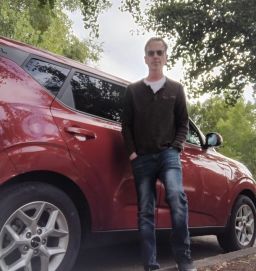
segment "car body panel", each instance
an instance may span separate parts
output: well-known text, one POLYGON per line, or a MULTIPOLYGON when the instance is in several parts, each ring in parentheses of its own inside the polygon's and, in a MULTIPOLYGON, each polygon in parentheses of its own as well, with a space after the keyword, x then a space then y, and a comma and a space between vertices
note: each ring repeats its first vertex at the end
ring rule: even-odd
POLYGON ((1 160, 0 167, 0 173, 1 171, 0 180, 0 185, 3 184, 16 175, 16 172, 13 164, 10 160, 7 153, 5 151, 1 151, 0 154, 0 162, 1 160))
MULTIPOLYGON (((92 216, 97 215, 102 223, 94 224, 91 227, 96 230, 111 230, 137 228, 137 214, 136 197, 131 169, 120 131, 121 129, 120 124, 112 123, 105 120, 100 120, 88 115, 86 116, 77 112, 70 110, 56 101, 52 104, 51 111, 53 116, 62 136, 66 142, 75 166, 78 170, 82 180, 87 180, 90 186, 88 189, 93 192, 97 200, 96 210, 92 216), (77 128, 72 130, 71 128, 77 128)), ((93 217, 92 221, 96 221, 93 217)))
POLYGON ((50 94, 38 83, 29 76, 25 71, 12 61, 6 58, 0 57, 0 86, 1 92, 0 109, 1 139, 0 148, 4 149, 6 154, 10 159, 15 168, 15 174, 10 174, 9 179, 16 175, 36 171, 48 171, 57 172, 73 179, 77 179, 77 173, 71 173, 74 171, 71 159, 69 153, 50 112, 50 106, 54 97, 50 94))

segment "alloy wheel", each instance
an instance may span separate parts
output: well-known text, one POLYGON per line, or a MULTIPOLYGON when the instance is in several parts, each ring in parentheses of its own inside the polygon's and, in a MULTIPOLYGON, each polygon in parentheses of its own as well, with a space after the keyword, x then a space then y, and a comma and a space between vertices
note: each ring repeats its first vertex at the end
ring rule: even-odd
POLYGON ((55 271, 61 263, 65 255, 69 241, 69 234, 68 225, 65 217, 61 211, 55 206, 47 202, 39 201, 31 202, 17 209, 7 220, 0 233, 0 270, 3 271, 7 270, 10 271, 55 271))
POLYGON ((250 206, 246 204, 242 205, 241 205, 237 212, 235 220, 235 230, 237 238, 237 239, 242 246, 247 246, 253 238, 255 226, 254 225, 254 215, 252 210, 250 206))

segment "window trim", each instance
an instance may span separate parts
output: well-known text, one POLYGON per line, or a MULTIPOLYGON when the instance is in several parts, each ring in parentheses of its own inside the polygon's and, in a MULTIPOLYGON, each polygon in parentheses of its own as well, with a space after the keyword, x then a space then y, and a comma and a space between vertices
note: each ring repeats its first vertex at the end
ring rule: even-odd
POLYGON ((19 66, 22 67, 22 66, 26 61, 29 56, 29 53, 20 49, 10 46, 3 44, 0 43, 0 56, 1 56, 10 60, 14 62, 19 66))
POLYGON ((200 145, 195 144, 191 143, 186 140, 185 142, 187 142, 185 143, 195 147, 202 148, 202 147, 205 143, 205 137, 204 135, 192 120, 189 117, 189 127, 191 126, 198 134, 200 142, 200 145))
POLYGON ((29 54, 29 55, 26 60, 25 60, 21 66, 22 69, 34 80, 49 94, 53 97, 56 98, 62 90, 62 89, 66 83, 72 70, 72 68, 70 65, 66 65, 62 63, 55 61, 53 61, 47 58, 39 56, 35 54, 29 54), (66 78, 63 83, 56 96, 49 90, 43 85, 40 83, 27 71, 26 66, 31 59, 36 59, 40 61, 46 62, 50 64, 58 66, 69 70, 68 74, 67 74, 66 78))

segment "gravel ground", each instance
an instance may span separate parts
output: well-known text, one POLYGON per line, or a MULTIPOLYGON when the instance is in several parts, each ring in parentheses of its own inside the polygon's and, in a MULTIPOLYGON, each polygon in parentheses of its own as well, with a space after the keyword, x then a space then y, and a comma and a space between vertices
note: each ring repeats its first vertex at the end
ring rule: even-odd
POLYGON ((221 262, 220 264, 216 264, 210 267, 204 267, 198 268, 198 271, 256 271, 256 253, 254 254, 249 255, 242 257, 241 257, 228 261, 221 262))

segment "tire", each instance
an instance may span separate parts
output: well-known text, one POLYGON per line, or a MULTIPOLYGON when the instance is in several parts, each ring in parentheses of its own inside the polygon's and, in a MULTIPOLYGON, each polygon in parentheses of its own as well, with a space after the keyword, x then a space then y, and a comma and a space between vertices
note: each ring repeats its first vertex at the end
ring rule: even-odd
POLYGON ((10 187, 8 190, 1 190, 0 195, 0 271, 10 270, 17 271, 70 271, 74 264, 79 251, 81 235, 81 229, 79 217, 76 209, 70 198, 61 190, 51 185, 37 182, 27 182, 10 187))
POLYGON ((228 227, 226 228, 225 232, 217 236, 218 241, 221 247, 227 252, 234 251, 250 247, 252 247, 254 244, 256 236, 256 212, 255 205, 249 197, 243 195, 239 196, 232 210, 232 211, 228 227))

